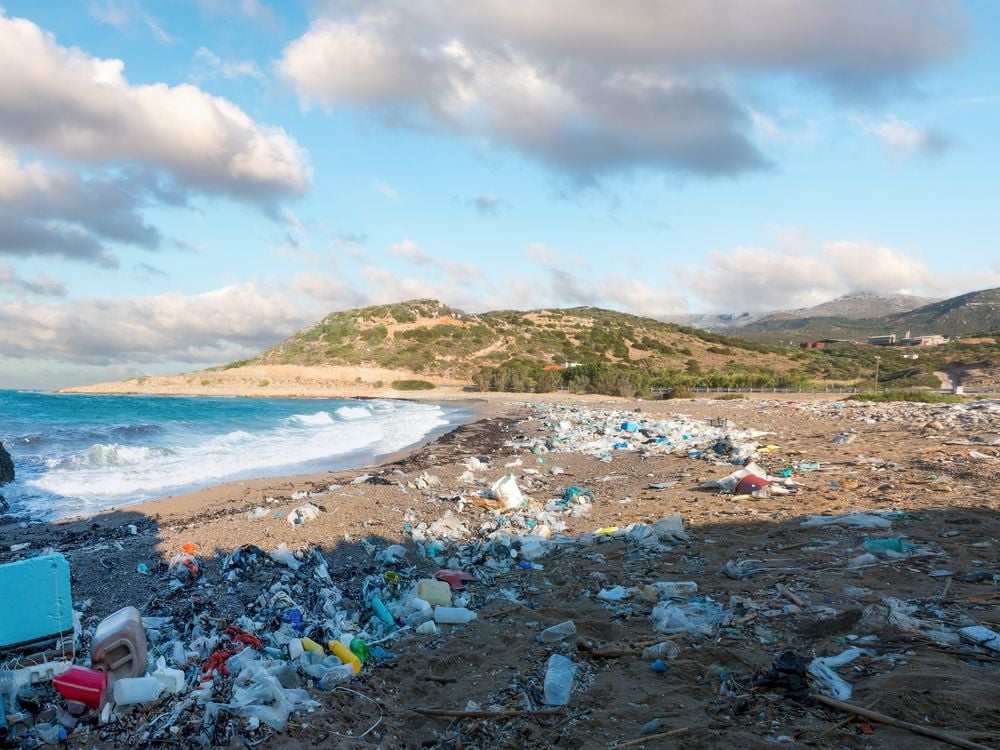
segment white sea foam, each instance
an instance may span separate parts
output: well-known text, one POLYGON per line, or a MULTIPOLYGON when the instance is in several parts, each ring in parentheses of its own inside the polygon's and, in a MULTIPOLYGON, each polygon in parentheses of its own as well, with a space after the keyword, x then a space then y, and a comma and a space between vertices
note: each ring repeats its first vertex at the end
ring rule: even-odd
POLYGON ((324 425, 333 423, 334 421, 329 412, 323 411, 319 411, 312 414, 296 414, 289 418, 290 422, 308 426, 319 425, 324 425))
POLYGON ((335 413, 341 418, 347 420, 359 419, 368 417, 372 415, 372 413, 366 406, 344 406, 335 410, 335 413))
POLYGON ((44 514, 57 517, 145 500, 224 480, 295 472, 296 466, 311 465, 330 459, 330 467, 355 463, 347 456, 357 453, 362 463, 418 442, 435 428, 447 423, 441 409, 435 406, 381 402, 366 406, 338 408, 334 419, 327 411, 295 415, 259 431, 237 430, 187 443, 157 447, 98 444, 56 462, 27 484, 41 491, 62 497, 45 499, 44 514))

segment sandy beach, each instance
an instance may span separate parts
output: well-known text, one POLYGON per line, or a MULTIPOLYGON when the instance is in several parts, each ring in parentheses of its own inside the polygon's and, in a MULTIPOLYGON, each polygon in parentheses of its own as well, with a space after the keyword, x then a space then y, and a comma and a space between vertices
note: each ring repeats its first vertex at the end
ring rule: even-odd
MULTIPOLYGON (((479 618, 465 626, 443 626, 436 637, 406 631, 381 644, 397 656, 368 668, 345 686, 375 701, 379 708, 347 691, 324 691, 303 679, 319 708, 295 713, 283 732, 251 727, 240 717, 213 726, 212 742, 261 742, 264 747, 606 747, 639 739, 647 723, 673 735, 633 747, 761 747, 790 742, 817 747, 939 747, 937 741, 876 723, 861 723, 816 702, 793 700, 771 667, 787 651, 809 660, 863 647, 854 663, 835 671, 854 688, 849 702, 987 744, 1000 736, 999 655, 961 640, 956 631, 969 623, 998 628, 1000 448, 988 438, 1000 434, 999 411, 918 404, 863 405, 825 399, 632 401, 559 395, 554 397, 496 396, 467 402, 479 413, 475 421, 374 468, 222 484, 202 491, 56 524, 0 525, 0 563, 51 547, 70 558, 75 602, 87 627, 127 603, 155 615, 216 629, 255 609, 260 593, 284 580, 294 597, 308 597, 309 580, 270 561, 225 582, 225 556, 249 544, 263 549, 320 550, 348 612, 367 612, 362 582, 393 570, 401 583, 388 585, 387 596, 442 568, 461 566, 477 574, 465 601, 479 618), (694 421, 730 420, 732 430, 761 430, 756 461, 769 472, 816 461, 820 467, 795 473, 791 494, 757 498, 701 489, 698 485, 739 468, 722 460, 643 448, 644 436, 605 459, 553 439, 562 421, 586 432, 599 423, 654 423, 681 417, 694 421), (569 543, 552 546, 533 569, 490 569, 458 552, 504 522, 512 535, 572 486, 594 493, 588 508, 552 511, 569 543), (633 587, 662 581, 694 581, 701 600, 725 609, 725 622, 706 631, 670 634, 679 652, 658 674, 642 656, 643 646, 666 639, 653 630, 654 603, 633 587), (554 651, 572 656, 578 672, 569 705, 558 716, 437 718, 413 711, 420 708, 498 712, 540 710, 546 660, 554 651), (643 528, 672 513, 680 516, 687 536, 655 549, 637 543, 634 535, 595 530, 643 528), (413 532, 446 517, 463 527, 436 561, 421 554, 413 532), (523 510, 504 511, 479 495, 509 471, 527 498, 523 510), (185 543, 198 546, 200 579, 172 587, 166 565, 185 543), (892 527, 869 529, 840 524, 802 526, 806 517, 861 512, 880 513, 892 527), (900 538, 914 546, 907 555, 881 555, 854 565, 867 537, 900 538), (573 619, 578 638, 551 645, 534 642, 541 629, 573 619), (284 514, 308 502, 320 510, 317 518, 289 525, 284 514), (394 543, 406 547, 406 561, 388 566, 377 555, 394 543), (344 738, 364 732, 382 713, 383 719, 363 740, 344 738), (486 468, 468 470, 473 456, 486 468)), ((157 707, 134 709, 112 727, 81 727, 69 737, 71 747, 121 747, 142 737, 151 717, 173 706, 173 698, 157 707)), ((187 747, 206 731, 199 708, 182 714, 166 741, 187 747)), ((281 623, 266 620, 262 637, 281 623)))

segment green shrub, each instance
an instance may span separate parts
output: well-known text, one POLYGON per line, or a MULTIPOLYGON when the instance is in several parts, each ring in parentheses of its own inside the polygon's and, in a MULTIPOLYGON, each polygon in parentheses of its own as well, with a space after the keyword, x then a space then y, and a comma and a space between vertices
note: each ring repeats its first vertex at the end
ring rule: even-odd
POLYGON ((886 391, 874 393, 861 393, 850 396, 848 400, 879 403, 900 401, 926 403, 961 403, 965 401, 963 397, 956 395, 917 391, 886 391))
POLYGON ((407 391, 429 390, 435 388, 434 384, 430 382, 422 380, 396 380, 391 382, 391 387, 396 390, 407 391))
POLYGON ((683 398, 693 398, 695 395, 694 391, 686 386, 681 385, 677 385, 672 387, 664 393, 664 399, 683 398))

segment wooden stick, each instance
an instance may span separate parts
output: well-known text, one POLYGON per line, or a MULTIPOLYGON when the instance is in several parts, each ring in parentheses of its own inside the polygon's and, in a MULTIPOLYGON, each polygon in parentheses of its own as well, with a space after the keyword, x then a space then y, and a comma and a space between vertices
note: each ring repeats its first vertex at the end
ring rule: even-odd
POLYGON ((830 707, 843 712, 852 713, 875 722, 891 726, 935 739, 948 744, 970 750, 995 750, 984 745, 964 739, 951 733, 907 722, 873 711, 836 700, 826 696, 818 695, 816 700, 830 707))
POLYGON ((774 586, 778 592, 792 603, 801 608, 807 608, 809 604, 789 590, 782 584, 779 583, 774 586))
POLYGON ((652 734, 631 740, 615 744, 608 746, 614 750, 621 748, 630 747, 644 744, 651 741, 676 735, 689 731, 689 727, 680 728, 664 732, 652 734))
POLYGON ((414 708, 413 712, 425 715, 439 717, 464 718, 504 719, 508 718, 561 715, 565 714, 565 709, 545 709, 529 711, 521 710, 499 711, 471 711, 425 708, 414 708))

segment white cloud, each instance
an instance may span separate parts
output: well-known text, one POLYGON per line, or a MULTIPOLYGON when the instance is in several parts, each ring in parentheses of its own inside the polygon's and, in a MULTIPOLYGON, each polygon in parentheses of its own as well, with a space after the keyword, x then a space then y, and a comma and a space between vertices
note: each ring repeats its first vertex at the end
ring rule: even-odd
POLYGON ((556 268, 567 268, 584 269, 588 267, 587 263, 580 257, 572 253, 560 251, 540 242, 532 242, 525 246, 524 253, 529 259, 540 266, 556 268))
POLYGON ((121 60, 93 58, 76 48, 63 47, 31 21, 0 15, 0 137, 12 146, 36 149, 61 158, 90 164, 129 163, 156 170, 164 170, 183 185, 192 189, 270 205, 281 197, 305 192, 310 187, 311 169, 300 146, 280 128, 257 124, 243 110, 224 98, 212 96, 191 85, 130 85, 124 76, 124 64, 121 60))
POLYGON ((16 273, 9 264, 0 262, 0 292, 57 297, 65 296, 66 292, 65 285, 59 280, 43 275, 38 275, 31 279, 27 279, 16 273))
MULTIPOLYGON (((854 0, 823 4, 812 0, 772 0, 764 13, 756 3, 723 0, 554 0, 547 2, 486 0, 482 2, 376 0, 362 4, 327 3, 307 31, 287 46, 277 68, 297 89, 303 106, 353 106, 372 111, 395 123, 434 128, 526 154, 580 180, 641 168, 702 174, 733 174, 769 165, 754 143, 755 115, 734 88, 740 76, 760 71, 788 73, 810 83, 818 81, 839 93, 870 93, 902 83, 923 69, 955 54, 964 44, 965 11, 953 0, 854 0)), ((777 137, 792 136, 772 118, 757 113, 755 131, 777 137)))
POLYGON ((388 250, 388 254, 421 268, 433 270, 441 273, 449 283, 462 284, 485 282, 487 277, 484 271, 478 266, 474 264, 433 257, 427 253, 418 245, 410 240, 405 240, 391 246, 388 250))
POLYGON ((261 290, 256 283, 243 283, 196 295, 187 295, 175 292, 147 297, 97 298, 54 304, 14 300, 0 303, 0 354, 9 357, 56 358, 72 362, 98 364, 169 361, 182 362, 224 361, 234 356, 246 356, 289 335, 314 317, 296 305, 282 292, 261 290))
POLYGON ((138 0, 91 0, 90 7, 90 15, 100 23, 111 25, 122 31, 133 24, 139 23, 145 26, 157 40, 168 45, 175 44, 178 40, 166 32, 158 19, 147 11, 138 0))
POLYGON ((931 156, 942 153, 953 145, 951 139, 939 130, 932 128, 921 129, 906 121, 891 116, 877 123, 861 123, 864 130, 877 137, 888 154, 895 159, 902 160, 916 155, 931 156))
POLYGON ((260 83, 266 83, 266 76, 255 62, 247 60, 224 60, 207 47, 201 46, 195 53, 194 57, 195 63, 192 79, 196 84, 209 77, 219 77, 233 81, 243 78, 249 78, 260 83))
POLYGON ((225 16, 226 18, 243 17, 255 22, 265 28, 274 28, 278 21, 274 11, 269 5, 259 0, 198 0, 199 4, 204 11, 214 16, 225 16))
POLYGON ((700 297, 702 309, 715 312, 786 310, 812 306, 849 292, 867 290, 889 294, 898 293, 946 297, 973 289, 1000 285, 1000 273, 974 273, 956 269, 946 273, 934 272, 918 257, 885 245, 862 241, 833 241, 825 244, 815 253, 797 246, 774 249, 758 247, 737 247, 727 252, 715 251, 708 253, 705 264, 672 268, 672 272, 684 281, 686 289, 700 297))
POLYGON ((377 179, 373 181, 373 188, 382 195, 391 200, 396 200, 398 197, 398 193, 395 188, 377 179))

